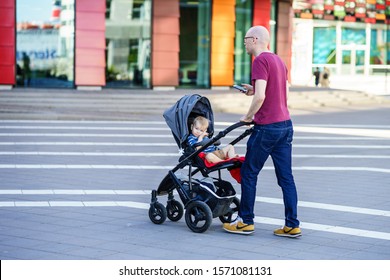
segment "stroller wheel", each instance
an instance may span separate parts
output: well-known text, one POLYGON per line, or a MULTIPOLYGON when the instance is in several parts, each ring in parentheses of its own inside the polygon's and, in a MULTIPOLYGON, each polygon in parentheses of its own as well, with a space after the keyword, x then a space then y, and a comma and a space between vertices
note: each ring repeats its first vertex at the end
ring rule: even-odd
POLYGON ((229 207, 229 208, 228 212, 224 215, 220 216, 219 218, 222 223, 230 223, 234 222, 237 218, 238 217, 238 213, 240 202, 240 200, 236 197, 234 197, 229 207))
POLYGON ((210 208, 205 202, 201 201, 193 201, 188 204, 185 215, 185 219, 188 227, 194 232, 199 233, 205 232, 209 227, 211 225, 213 216, 210 208))
POLYGON ((182 205, 179 201, 172 199, 167 202, 166 211, 167 209, 167 217, 172 221, 179 221, 182 217, 184 213, 184 210, 182 205))
POLYGON ((149 209, 149 217, 152 222, 156 224, 161 224, 165 221, 167 217, 167 213, 166 209, 163 204, 162 204, 158 202, 154 202, 156 203, 152 203, 149 209))

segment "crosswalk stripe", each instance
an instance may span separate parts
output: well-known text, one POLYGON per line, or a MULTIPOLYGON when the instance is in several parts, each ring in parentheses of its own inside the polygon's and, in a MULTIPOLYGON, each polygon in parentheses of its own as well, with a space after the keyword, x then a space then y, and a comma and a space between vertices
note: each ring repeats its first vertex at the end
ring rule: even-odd
MULTIPOLYGON (((121 157, 177 157, 181 155, 177 152, 178 153, 158 153, 144 152, 140 153, 134 152, 53 152, 31 151, 22 152, 14 151, 0 151, 0 156, 9 155, 35 156, 98 156, 121 157)), ((390 159, 390 155, 357 155, 325 154, 327 155, 319 154, 293 154, 293 158, 322 158, 345 159, 351 158, 356 159, 390 159)))
MULTIPOLYGON (((116 169, 145 170, 165 170, 172 169, 175 167, 173 166, 147 165, 94 165, 72 164, 0 164, 0 169, 116 169)), ((361 167, 351 167, 339 166, 341 167, 330 166, 326 167, 322 166, 297 166, 292 169, 298 171, 360 171, 384 173, 390 173, 390 169, 383 168, 361 167)), ((262 170, 274 170, 274 167, 270 166, 265 166, 262 170)))
MULTIPOLYGON (((157 146, 155 147, 164 146, 175 146, 177 147, 176 143, 171 142, 169 143, 139 143, 117 142, 59 142, 49 142, 43 141, 45 142, 0 142, 0 146, 17 146, 21 145, 38 146, 45 146, 49 145, 56 146, 157 146)), ((326 145, 304 144, 293 144, 294 148, 321 148, 329 149, 327 148, 336 149, 343 149, 347 148, 356 149, 390 149, 390 145, 326 145)), ((246 144, 236 144, 235 147, 246 147, 246 144)))
MULTIPOLYGON (((151 190, 128 190, 90 189, 73 189, 69 190, 63 189, 0 189, 0 195, 21 195, 25 196, 42 195, 79 195, 83 196, 90 195, 111 195, 115 196, 128 195, 151 195, 151 190)), ((299 201, 297 206, 302 207, 335 211, 353 213, 367 215, 390 217, 390 211, 368 208, 356 207, 332 204, 303 201, 299 201)), ((274 204, 283 205, 283 200, 278 198, 256 196, 256 201, 258 202, 274 204)), ((236 196, 240 199, 240 194, 236 196)))
MULTIPOLYGON (((16 201, 14 202, 0 202, 0 207, 72 207, 127 207, 141 209, 145 210, 149 209, 150 205, 149 203, 144 203, 128 201, 56 201, 16 201)), ((372 238, 386 240, 390 240, 390 233, 384 232, 366 230, 330 225, 302 222, 300 226, 302 229, 306 229, 348 235, 368 238, 372 238)), ((255 216, 254 222, 259 224, 280 225, 284 225, 284 220, 266 217, 255 216)))

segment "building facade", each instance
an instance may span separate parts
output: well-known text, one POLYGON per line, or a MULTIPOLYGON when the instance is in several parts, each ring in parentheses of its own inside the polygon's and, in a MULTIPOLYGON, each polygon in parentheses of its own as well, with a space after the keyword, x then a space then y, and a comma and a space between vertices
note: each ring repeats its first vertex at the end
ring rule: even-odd
POLYGON ((260 0, 201 0, 197 1, 173 0, 35 0, 33 5, 29 0, 1 0, 0 7, 0 85, 8 87, 81 88, 154 88, 195 87, 204 88, 223 87, 249 81, 251 59, 245 52, 243 40, 246 31, 250 26, 260 24, 269 28, 272 34, 271 49, 280 55, 291 69, 292 1, 260 0))
POLYGON ((335 0, 307 1, 295 0, 293 4, 294 11, 292 57, 292 84, 312 84, 313 70, 318 67, 321 71, 326 67, 333 77, 342 77, 346 80, 353 76, 355 81, 358 77, 370 77, 379 82, 390 74, 390 1, 386 0, 335 0))

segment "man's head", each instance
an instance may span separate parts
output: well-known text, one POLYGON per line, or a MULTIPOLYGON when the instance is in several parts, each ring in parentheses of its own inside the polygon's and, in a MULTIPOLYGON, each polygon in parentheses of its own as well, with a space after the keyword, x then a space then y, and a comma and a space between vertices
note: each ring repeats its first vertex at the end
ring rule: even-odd
POLYGON ((268 45, 270 41, 270 36, 268 31, 265 27, 261 26, 252 26, 247 32, 245 36, 244 41, 245 47, 248 54, 256 55, 260 52, 268 50, 268 45))

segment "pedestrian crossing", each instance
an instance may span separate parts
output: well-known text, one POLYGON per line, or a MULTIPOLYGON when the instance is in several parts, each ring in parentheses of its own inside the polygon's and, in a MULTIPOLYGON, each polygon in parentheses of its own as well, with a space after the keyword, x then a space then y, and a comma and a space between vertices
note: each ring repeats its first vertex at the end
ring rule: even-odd
MULTIPOLYGON (((132 185, 132 181, 142 182, 146 178, 159 182, 177 163, 180 154, 170 131, 163 122, 153 121, 48 121, 0 120, 0 127, 0 195, 0 211, 5 208, 36 207, 123 207, 146 210, 149 206, 151 189, 139 189, 139 184, 132 185), (62 178, 68 176, 73 180, 84 180, 83 176, 90 178, 108 170, 126 171, 126 180, 120 180, 120 189, 108 189, 101 183, 98 189, 62 188, 48 188, 48 184, 55 183, 56 176, 49 172, 62 172, 62 178), (55 196, 60 195, 60 199, 42 199, 42 196, 55 196), (68 200, 63 195, 76 195, 78 199, 68 200), (35 189, 30 187, 30 182, 34 182, 35 189), (50 180, 45 177, 47 172, 51 176, 50 180), (108 196, 103 199, 98 198, 102 195, 108 196)), ((371 125, 332 125, 296 124, 294 138, 293 169, 301 178, 301 185, 307 185, 298 191, 303 194, 313 190, 307 188, 309 182, 302 182, 306 176, 317 179, 316 185, 321 187, 323 179, 338 178, 335 182, 342 180, 345 186, 338 184, 341 188, 346 187, 340 193, 345 195, 344 204, 323 202, 321 196, 316 200, 300 200, 299 208, 319 211, 319 216, 331 212, 332 218, 338 212, 354 215, 354 219, 359 220, 371 216, 378 219, 377 223, 386 223, 382 230, 373 230, 367 225, 363 228, 344 226, 337 219, 322 223, 306 221, 301 217, 303 229, 385 240, 390 240, 390 206, 386 197, 390 197, 390 126, 371 125), (366 192, 362 186, 351 186, 361 177, 374 183, 366 192), (367 199, 367 194, 378 192, 378 197, 368 197, 374 201, 363 206, 354 205, 356 201, 367 199), (361 197, 348 202, 348 193, 353 192, 354 187, 361 197)), ((283 205, 282 198, 259 195, 255 201, 264 208, 283 205)), ((265 216, 259 213, 255 220, 258 224, 279 225, 284 223, 282 219, 272 216, 265 216)), ((237 137, 246 128, 240 128, 224 138, 225 142, 237 137)), ((265 177, 271 177, 273 172, 272 161, 264 167, 265 177)), ((215 130, 220 131, 232 124, 227 122, 215 122, 215 130)), ((245 140, 236 145, 237 152, 245 155, 245 140)), ((325 195, 325 190, 319 189, 325 195)))

